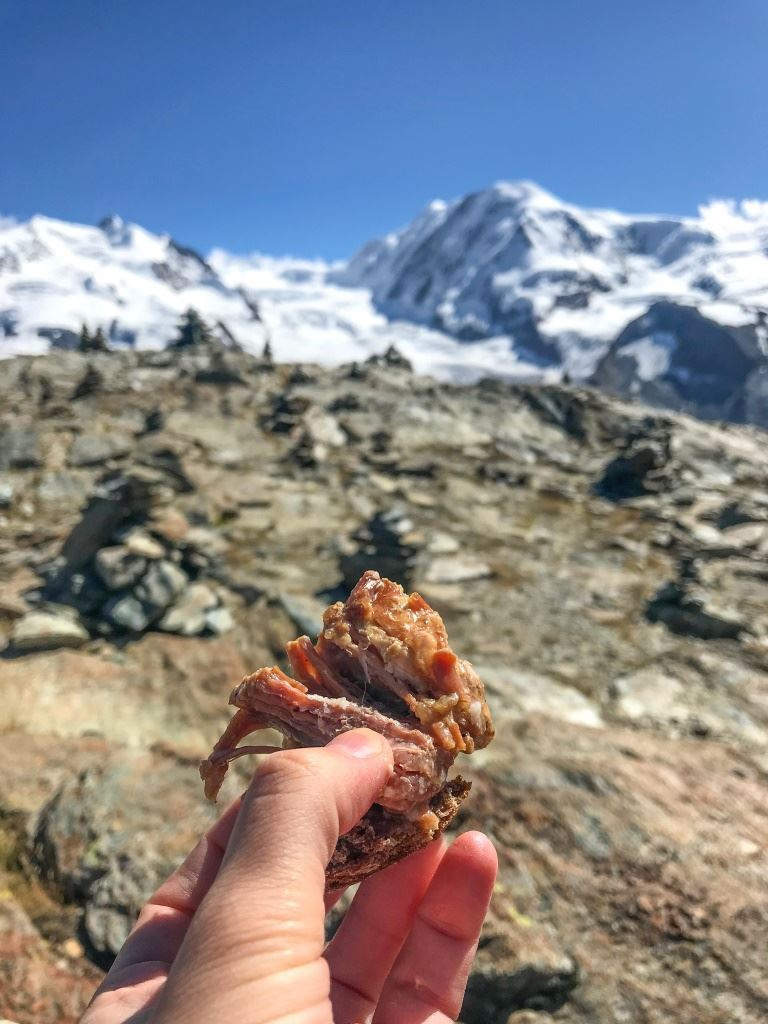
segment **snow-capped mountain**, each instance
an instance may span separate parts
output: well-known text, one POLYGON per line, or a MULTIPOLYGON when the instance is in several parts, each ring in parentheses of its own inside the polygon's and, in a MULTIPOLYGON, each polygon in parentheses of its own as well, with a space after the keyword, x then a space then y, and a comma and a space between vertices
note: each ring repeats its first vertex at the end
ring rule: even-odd
POLYGON ((192 305, 227 338, 258 351, 268 336, 278 359, 335 362, 363 358, 394 343, 423 371, 454 380, 489 374, 551 377, 564 374, 662 405, 768 424, 768 203, 716 201, 701 208, 697 217, 631 216, 608 210, 587 210, 561 201, 534 184, 503 183, 450 202, 434 202, 406 228, 366 245, 344 265, 213 251, 206 259, 172 240, 112 217, 93 228, 36 216, 24 224, 0 222, 0 353, 43 350, 50 344, 75 344, 80 326, 103 327, 113 343, 155 347, 169 342, 182 312, 192 305))
POLYGON ((92 332, 102 326, 112 346, 162 347, 174 338, 181 315, 192 306, 227 340, 259 353, 268 337, 277 360, 334 363, 362 359, 395 343, 421 371, 447 378, 470 378, 493 372, 503 356, 506 374, 529 377, 539 371, 516 360, 504 338, 468 349, 444 333, 406 322, 392 323, 375 308, 368 290, 339 286, 330 280, 331 267, 320 261, 269 258, 260 254, 238 257, 217 249, 207 258, 163 235, 157 235, 113 216, 93 227, 37 216, 22 224, 0 219, 0 355, 46 352, 49 347, 76 347, 83 324, 92 332))
POLYGON ((768 309, 768 203, 714 203, 702 208, 698 218, 631 217, 612 211, 583 209, 562 202, 532 183, 502 183, 450 203, 433 203, 405 229, 368 244, 332 277, 340 283, 370 288, 377 306, 392 317, 413 319, 467 340, 508 334, 516 345, 543 361, 557 361, 574 376, 586 377, 622 329, 661 299, 695 307, 704 315, 726 325, 742 325, 755 320, 755 310, 768 309))
POLYGON ((97 228, 36 216, 24 223, 0 225, 0 351, 43 351, 51 344, 63 347, 74 346, 83 323, 91 330, 101 326, 113 344, 160 348, 174 336, 179 317, 189 307, 199 308, 214 323, 220 323, 252 342, 263 341, 263 328, 242 295, 235 289, 225 287, 212 267, 197 252, 115 217, 106 218, 97 228))

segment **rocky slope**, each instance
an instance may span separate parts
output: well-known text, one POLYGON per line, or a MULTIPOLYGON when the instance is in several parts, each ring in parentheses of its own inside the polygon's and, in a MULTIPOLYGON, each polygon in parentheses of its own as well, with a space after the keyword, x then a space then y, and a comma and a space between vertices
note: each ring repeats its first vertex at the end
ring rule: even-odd
MULTIPOLYGON (((379 568, 421 591, 444 614, 454 647, 478 665, 492 699, 500 737, 468 767, 476 784, 460 826, 483 826, 499 845, 502 872, 462 1017, 465 1022, 513 1022, 758 1024, 768 1009, 763 954, 767 937, 768 818, 768 457, 761 432, 709 424, 620 402, 585 388, 512 384, 489 379, 461 388, 414 375, 398 353, 336 368, 274 366, 240 352, 206 347, 185 352, 58 354, 5 361, 0 376, 0 981, 0 1013, 22 1023, 74 1021, 97 977, 118 947, 139 904, 212 818, 200 794, 195 764, 223 725, 229 688, 247 669, 281 659, 281 643, 302 631, 315 632, 321 609, 366 567, 379 568)), ((227 790, 235 793, 249 771, 241 760, 227 790)))

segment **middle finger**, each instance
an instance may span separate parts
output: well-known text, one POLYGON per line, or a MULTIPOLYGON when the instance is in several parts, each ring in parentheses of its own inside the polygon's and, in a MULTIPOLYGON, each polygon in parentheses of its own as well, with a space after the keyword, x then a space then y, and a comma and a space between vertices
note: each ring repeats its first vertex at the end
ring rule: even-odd
POLYGON ((372 1015, 389 972, 410 930, 414 915, 447 849, 447 844, 440 838, 414 854, 365 881, 361 886, 325 954, 331 972, 331 995, 335 1021, 339 1024, 367 1019, 372 1015))

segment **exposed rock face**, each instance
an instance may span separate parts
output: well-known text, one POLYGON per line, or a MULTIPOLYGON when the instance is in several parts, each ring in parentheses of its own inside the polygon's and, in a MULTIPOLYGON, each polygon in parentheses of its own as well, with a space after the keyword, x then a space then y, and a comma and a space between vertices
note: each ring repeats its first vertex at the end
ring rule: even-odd
POLYGON ((481 943, 462 1018, 468 1022, 506 1021, 510 1013, 524 1009, 553 1012, 557 1021, 614 1024, 618 1020, 659 1023, 669 1020, 758 1022, 768 1003, 761 939, 765 932, 764 899, 766 820, 760 808, 764 798, 764 772, 740 753, 706 740, 666 740, 645 731, 587 730, 534 717, 502 732, 478 772, 464 823, 487 829, 497 845, 503 866, 487 929, 487 945, 481 943))
POLYGON ((210 823, 212 812, 197 799, 195 778, 188 765, 162 756, 132 752, 118 752, 100 764, 65 782, 41 811, 34 826, 31 852, 40 875, 58 886, 66 898, 85 906, 84 929, 92 948, 102 962, 120 949, 143 902, 187 851, 195 836, 210 823), (140 803, 135 800, 135 792, 146 789, 146 796, 140 803))
MULTIPOLYGON (((203 830, 209 811, 200 799, 195 765, 224 726, 226 695, 247 670, 279 660, 285 640, 319 630, 319 611, 370 566, 417 588, 439 609, 458 652, 474 661, 486 683, 500 738, 473 759, 474 788, 460 826, 486 828, 500 850, 502 871, 465 1006, 464 1021, 662 1024, 677 1019, 706 1024, 757 1024, 765 1019, 766 774, 768 770, 768 454, 762 433, 649 411, 582 388, 485 382, 466 388, 443 386, 386 362, 332 370, 264 367, 234 350, 227 354, 247 385, 200 380, 205 352, 98 354, 103 383, 70 403, 86 364, 77 353, 5 362, 0 380, 2 428, 34 431, 37 464, 1 470, 12 493, 0 516, 0 684, 0 848, 12 822, 14 850, 7 873, 15 907, 11 950, 28 943, 30 969, 0 976, 0 1012, 23 1024, 74 1024, 98 964, 106 965, 140 903, 203 830), (130 449, 107 464, 67 465, 75 438, 124 433, 130 449), (42 621, 59 633, 23 650, 12 640, 42 621), (311 463, 294 457, 305 436, 313 448, 311 463)), ((250 770, 245 758, 235 764, 225 800, 241 788, 250 770)))
POLYGON ((728 327, 709 319, 695 308, 664 301, 652 305, 644 315, 629 324, 619 335, 594 370, 593 383, 615 394, 634 397, 654 404, 676 409, 693 411, 708 418, 734 419, 768 426, 768 411, 757 410, 755 398, 766 373, 765 356, 760 346, 757 325, 728 327))

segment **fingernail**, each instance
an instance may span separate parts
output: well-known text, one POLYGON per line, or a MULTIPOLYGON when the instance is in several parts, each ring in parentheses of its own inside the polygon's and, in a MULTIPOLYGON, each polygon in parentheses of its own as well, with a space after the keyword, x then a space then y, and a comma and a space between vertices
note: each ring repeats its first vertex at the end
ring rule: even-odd
POLYGON ((349 756, 362 759, 383 755, 385 741, 378 734, 367 729, 361 729, 340 734, 332 742, 330 746, 349 756))

